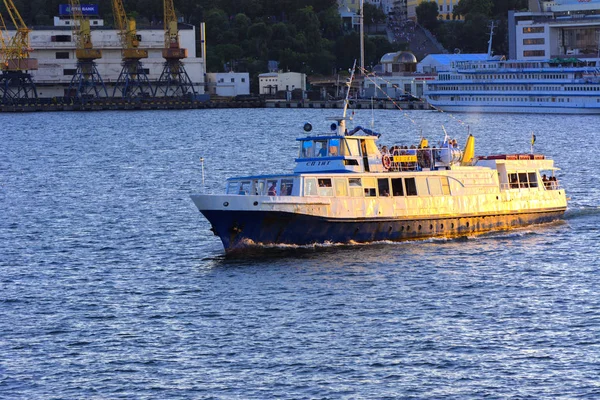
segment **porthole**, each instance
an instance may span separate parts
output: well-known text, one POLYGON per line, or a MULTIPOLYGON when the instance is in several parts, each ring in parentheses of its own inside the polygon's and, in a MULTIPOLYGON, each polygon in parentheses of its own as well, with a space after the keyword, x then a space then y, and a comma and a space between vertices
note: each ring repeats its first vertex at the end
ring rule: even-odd
POLYGON ((229 202, 224 202, 223 205, 225 207, 227 207, 229 204, 229 202))
POLYGON ((255 206, 259 205, 258 204, 258 202, 256 201, 252 204, 255 206))

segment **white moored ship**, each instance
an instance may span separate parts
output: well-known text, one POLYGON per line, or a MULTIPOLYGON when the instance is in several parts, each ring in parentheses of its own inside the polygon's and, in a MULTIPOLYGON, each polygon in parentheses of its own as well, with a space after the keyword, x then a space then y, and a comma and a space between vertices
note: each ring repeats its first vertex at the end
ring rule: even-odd
POLYGON ((385 240, 396 241, 439 236, 448 237, 554 221, 563 215, 567 206, 566 194, 554 175, 556 169, 552 160, 537 154, 512 154, 474 157, 474 137, 469 135, 464 151, 458 149, 455 141, 445 136, 443 145, 431 148, 423 138, 418 147, 393 146, 389 149, 377 146, 378 135, 369 130, 357 127, 348 132, 345 118, 348 102, 347 97, 343 116, 331 124, 329 133, 312 135, 310 124, 304 124, 308 135, 299 139, 299 152, 293 173, 281 175, 264 175, 229 178, 224 194, 194 194, 191 200, 212 225, 212 230, 221 240, 227 252, 256 245, 373 242, 385 240))
POLYGON ((597 59, 585 61, 570 58, 540 61, 491 59, 484 61, 457 61, 448 71, 439 71, 436 79, 429 81, 425 91, 426 98, 430 105, 443 111, 456 112, 530 113, 600 114, 600 70, 597 59))

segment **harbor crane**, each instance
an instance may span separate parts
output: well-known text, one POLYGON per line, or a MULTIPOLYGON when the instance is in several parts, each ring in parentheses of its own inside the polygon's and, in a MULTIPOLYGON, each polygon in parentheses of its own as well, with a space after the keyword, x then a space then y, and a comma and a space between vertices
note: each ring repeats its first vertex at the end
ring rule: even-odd
POLYGON ((112 0, 112 5, 116 28, 118 29, 122 47, 122 69, 114 88, 113 95, 126 98, 139 97, 149 97, 155 95, 151 85, 146 72, 140 60, 148 57, 148 50, 139 48, 139 39, 136 28, 136 21, 132 18, 127 17, 122 0, 112 0))
POLYGON ((70 9, 72 17, 72 30, 76 43, 76 49, 75 53, 77 60, 77 65, 76 72, 72 78, 67 92, 67 96, 73 96, 77 98, 81 101, 85 101, 92 98, 104 97, 108 96, 106 88, 96 66, 95 60, 102 57, 102 53, 100 49, 94 49, 91 36, 91 30, 89 18, 84 18, 79 0, 69 0, 70 9))
POLYGON ((0 98, 4 104, 16 103, 24 99, 37 98, 37 91, 32 79, 29 71, 38 69, 38 61, 34 58, 30 58, 31 49, 30 44, 29 34, 32 30, 27 27, 12 0, 3 0, 6 9, 11 21, 16 29, 16 33, 11 37, 8 32, 4 19, 0 16, 0 31, 2 50, 2 54, 0 82, 0 98))
POLYGON ((156 96, 161 95, 167 97, 176 97, 190 95, 195 95, 195 90, 182 61, 187 57, 187 49, 180 47, 178 26, 178 22, 174 6, 173 0, 163 0, 164 12, 165 47, 162 51, 163 58, 165 59, 163 70, 157 83, 156 96))

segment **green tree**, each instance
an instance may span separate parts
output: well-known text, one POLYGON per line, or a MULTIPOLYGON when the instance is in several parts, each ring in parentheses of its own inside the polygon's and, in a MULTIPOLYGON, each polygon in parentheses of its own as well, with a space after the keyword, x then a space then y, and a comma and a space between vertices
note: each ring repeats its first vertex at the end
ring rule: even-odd
POLYGON ((363 13, 364 21, 363 19, 364 24, 368 25, 377 24, 385 22, 386 18, 385 14, 380 8, 369 3, 363 3, 363 13))
POLYGON ((438 7, 436 2, 431 1, 423 2, 416 7, 416 12, 418 23, 427 29, 431 31, 435 31, 438 23, 438 7))
POLYGON ((456 15, 466 16, 468 14, 480 14, 488 17, 492 17, 492 10, 494 5, 493 0, 460 0, 457 5, 453 9, 453 13, 456 15))

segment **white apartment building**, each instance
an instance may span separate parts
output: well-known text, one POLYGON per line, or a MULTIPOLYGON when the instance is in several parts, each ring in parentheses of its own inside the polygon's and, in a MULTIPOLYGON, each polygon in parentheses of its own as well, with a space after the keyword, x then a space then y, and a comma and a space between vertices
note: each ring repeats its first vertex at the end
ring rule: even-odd
MULTIPOLYGON (((39 66, 38 70, 30 71, 38 93, 38 97, 60 97, 65 95, 71 80, 76 71, 77 60, 75 56, 76 45, 70 26, 66 25, 64 20, 59 20, 60 26, 34 29, 30 34, 30 43, 33 50, 29 56, 37 59, 39 66)), ((92 29, 92 40, 94 47, 102 51, 102 58, 96 60, 97 69, 108 90, 108 95, 112 97, 113 85, 117 80, 122 68, 121 51, 122 47, 117 30, 105 28, 102 22, 98 23, 91 21, 92 29)), ((165 61, 162 56, 162 50, 164 46, 164 32, 162 28, 154 29, 139 29, 137 33, 140 39, 140 48, 147 49, 149 57, 141 60, 150 82, 157 81, 161 75, 165 61)), ((188 57, 183 62, 197 94, 204 94, 204 83, 205 67, 204 58, 196 54, 196 30, 194 26, 186 24, 179 24, 180 46, 187 49, 188 57)))
POLYGON ((540 60, 560 57, 597 58, 600 53, 600 0, 563 0, 545 1, 531 0, 530 5, 530 10, 526 12, 509 11, 509 59, 525 59, 540 60))
POLYGON ((206 85, 208 94, 229 97, 233 97, 239 95, 246 95, 250 94, 250 82, 249 73, 245 72, 227 72, 223 73, 206 73, 206 85))

